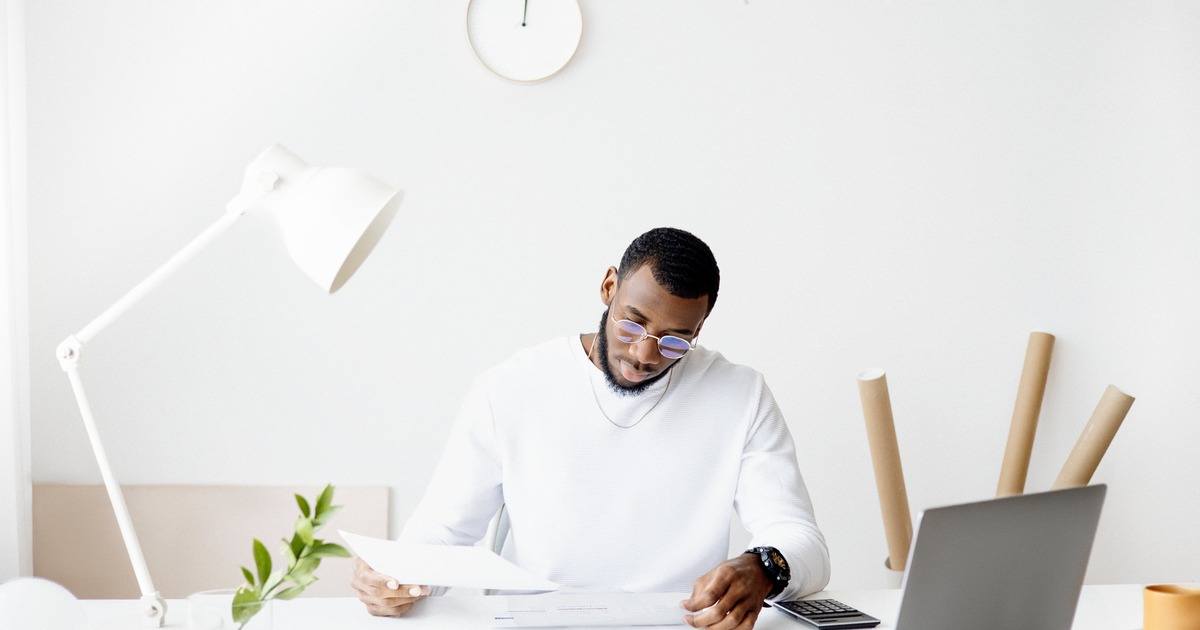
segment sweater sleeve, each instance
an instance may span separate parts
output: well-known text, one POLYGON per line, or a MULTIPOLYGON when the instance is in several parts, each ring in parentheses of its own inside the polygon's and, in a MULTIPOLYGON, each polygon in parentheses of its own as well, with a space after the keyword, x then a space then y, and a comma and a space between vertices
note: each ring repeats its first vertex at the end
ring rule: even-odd
POLYGON ((788 563, 791 571, 790 584, 772 600, 796 599, 824 588, 830 579, 830 560, 826 542, 817 525, 812 504, 798 466, 793 440, 772 394, 760 375, 756 410, 743 451, 734 507, 741 520, 751 534, 751 547, 770 546, 779 549, 788 563))
POLYGON ((486 533, 490 521, 503 502, 501 467, 496 447, 494 420, 484 379, 480 378, 472 385, 457 415, 447 444, 424 495, 398 537, 401 541, 413 543, 455 545, 472 545, 481 540, 486 533))

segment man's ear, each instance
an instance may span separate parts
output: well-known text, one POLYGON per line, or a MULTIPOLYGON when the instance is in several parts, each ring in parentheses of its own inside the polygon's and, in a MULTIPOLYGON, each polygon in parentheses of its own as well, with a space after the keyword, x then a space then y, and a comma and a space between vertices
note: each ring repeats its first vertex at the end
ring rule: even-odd
POLYGON ((617 267, 609 267, 607 270, 601 284, 600 291, 601 302, 607 306, 611 305, 612 300, 615 294, 619 279, 617 267))

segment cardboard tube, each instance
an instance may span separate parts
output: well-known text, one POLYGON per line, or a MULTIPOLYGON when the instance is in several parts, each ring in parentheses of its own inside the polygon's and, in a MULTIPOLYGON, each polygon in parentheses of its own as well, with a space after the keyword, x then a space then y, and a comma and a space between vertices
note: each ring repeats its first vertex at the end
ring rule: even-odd
POLYGON ((1200 589, 1171 585, 1149 585, 1143 590, 1144 613, 1143 618, 1145 630, 1200 630, 1200 589))
POLYGON ((912 537, 911 518, 885 372, 881 369, 872 369, 858 374, 858 386, 865 419, 889 555, 887 567, 899 571, 904 570, 912 537))
POLYGON ((1032 332, 1029 337, 1006 447, 996 493, 999 497, 1023 494, 1040 411, 1043 400, 1055 337, 1046 332, 1032 332))
POLYGON ((1087 485, 1130 409, 1135 399, 1112 385, 1107 388, 1054 483, 1052 489, 1060 489, 1087 485))

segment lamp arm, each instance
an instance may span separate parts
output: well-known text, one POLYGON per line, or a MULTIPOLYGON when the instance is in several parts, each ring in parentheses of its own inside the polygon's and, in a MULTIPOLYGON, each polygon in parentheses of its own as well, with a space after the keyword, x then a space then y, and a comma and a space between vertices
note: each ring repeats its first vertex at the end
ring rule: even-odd
POLYGON ((157 287, 226 231, 245 213, 245 209, 228 211, 159 267, 74 335, 81 345, 86 344, 157 287))
POLYGON ((252 206, 240 195, 229 203, 225 214, 77 333, 66 338, 57 348, 57 357, 69 380, 96 460, 142 595, 141 599, 146 626, 162 627, 167 605, 154 586, 120 487, 111 469, 78 369, 82 347, 163 282, 233 225, 252 206))
POLYGON ((111 470, 78 370, 77 363, 64 368, 72 388, 98 465, 129 557, 140 589, 144 624, 153 627, 162 627, 166 611, 166 603, 154 586, 126 505, 122 490, 111 470))

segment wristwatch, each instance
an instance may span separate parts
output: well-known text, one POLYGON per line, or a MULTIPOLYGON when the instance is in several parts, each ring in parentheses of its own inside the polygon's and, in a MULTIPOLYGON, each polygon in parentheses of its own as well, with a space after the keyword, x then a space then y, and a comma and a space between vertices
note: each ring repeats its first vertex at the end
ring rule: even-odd
POLYGON ((750 549, 745 552, 756 556, 759 560, 761 566, 766 574, 772 581, 774 586, 767 596, 767 599, 777 596, 787 587, 791 577, 789 565, 780 551, 773 547, 761 546, 750 549))

